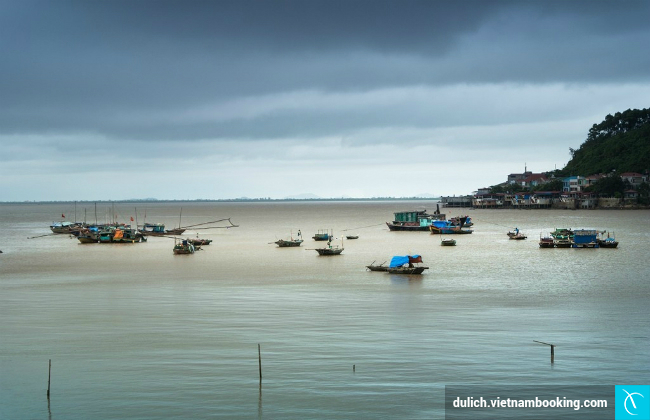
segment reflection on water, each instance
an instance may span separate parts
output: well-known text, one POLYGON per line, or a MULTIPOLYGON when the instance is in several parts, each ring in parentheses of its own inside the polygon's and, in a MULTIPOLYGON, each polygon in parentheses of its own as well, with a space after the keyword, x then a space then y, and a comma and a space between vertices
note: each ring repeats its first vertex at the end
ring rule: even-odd
MULTIPOLYGON (((457 247, 440 247, 439 236, 414 232, 389 232, 383 223, 391 219, 394 211, 408 210, 431 203, 368 202, 356 203, 182 203, 184 224, 190 225, 227 217, 241 227, 199 232, 213 243, 200 252, 181 258, 172 255, 173 239, 151 237, 147 243, 118 245, 82 244, 65 236, 29 237, 47 233, 49 224, 64 212, 58 204, 2 205, 0 260, 0 418, 51 418, 53 410, 59 418, 175 418, 179 417, 268 418, 444 418, 444 386, 451 384, 590 384, 646 383, 648 378, 649 284, 645 280, 650 222, 645 211, 466 211, 475 219, 474 234, 457 237, 457 247), (619 249, 538 249, 536 237, 557 227, 591 227, 613 231, 620 242, 619 249), (300 229, 306 238, 327 226, 338 240, 346 229, 354 228, 360 239, 344 241, 344 253, 327 259, 307 250, 318 244, 308 239, 300 248, 277 248, 272 242, 300 229), (429 269, 417 277, 365 271, 366 264, 408 254, 420 254, 429 269), (43 366, 51 357, 53 365, 51 409, 43 394, 48 375, 43 366), (528 240, 510 242, 505 233, 516 226, 528 233, 528 240), (257 343, 264 349, 264 384, 259 380, 257 343), (549 349, 532 340, 557 344, 555 362, 549 364, 549 349)), ((156 203, 147 206, 147 221, 177 225, 180 204, 156 203)), ((116 205, 126 221, 134 205, 116 205)))

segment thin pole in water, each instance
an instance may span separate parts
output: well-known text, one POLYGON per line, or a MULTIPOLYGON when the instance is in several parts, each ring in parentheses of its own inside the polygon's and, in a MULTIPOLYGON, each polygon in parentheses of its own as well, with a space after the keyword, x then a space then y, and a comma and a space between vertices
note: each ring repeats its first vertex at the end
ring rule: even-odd
POLYGON ((261 348, 259 342, 258 345, 258 353, 259 371, 259 377, 261 383, 262 377, 262 372, 261 355, 261 348))
POLYGON ((49 359, 48 377, 47 397, 49 401, 50 396, 50 392, 51 374, 51 359, 49 359))

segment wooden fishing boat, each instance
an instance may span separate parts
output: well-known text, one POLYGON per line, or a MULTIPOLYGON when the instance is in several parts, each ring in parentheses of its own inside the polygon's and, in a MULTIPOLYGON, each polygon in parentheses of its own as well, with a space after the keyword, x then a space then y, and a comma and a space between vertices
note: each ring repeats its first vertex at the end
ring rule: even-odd
POLYGON ((197 248, 187 240, 183 240, 175 241, 175 244, 173 250, 174 255, 178 255, 193 254, 197 248))
POLYGON ((302 244, 303 240, 285 240, 281 239, 273 243, 278 244, 278 247, 298 247, 302 244))
POLYGON ((394 220, 391 222, 385 222, 390 231, 426 231, 430 229, 430 227, 434 221, 446 221, 446 215, 440 213, 438 205, 437 211, 433 214, 429 214, 424 210, 407 211, 397 212, 394 213, 394 220))
POLYGON ((143 234, 147 236, 169 236, 180 235, 185 232, 186 229, 181 227, 173 229, 166 230, 164 224, 160 223, 146 223, 139 229, 143 234))
POLYGON ((542 248, 553 248, 555 247, 554 238, 551 236, 547 236, 541 237, 540 235, 539 247, 542 248))
POLYGON ((192 245, 197 246, 209 245, 212 241, 211 239, 194 238, 192 239, 188 239, 188 240, 192 245))
POLYGON ((334 247, 330 248, 321 248, 315 249, 318 253, 319 255, 326 256, 335 255, 339 255, 343 252, 344 248, 334 247))
POLYGON ((84 227, 83 223, 62 221, 63 222, 55 222, 50 225, 51 231, 56 234, 72 234, 79 231, 84 227))
POLYGON ((320 229, 312 238, 316 241, 327 241, 331 240, 332 236, 327 229, 323 230, 324 229, 320 229))
POLYGON ((421 266, 417 266, 419 267, 402 267, 388 268, 388 273, 393 274, 415 275, 419 275, 423 273, 425 269, 426 270, 430 267, 421 266))
POLYGON ((302 231, 298 230, 297 238, 295 240, 293 237, 291 232, 290 239, 288 240, 281 239, 279 240, 272 243, 274 243, 280 247, 298 247, 302 244, 303 240, 302 237, 301 232, 302 231))
POLYGON ((318 248, 314 249, 319 253, 317 254, 325 256, 335 255, 339 255, 344 251, 343 244, 341 244, 341 247, 337 246, 332 246, 331 241, 331 239, 327 241, 327 246, 322 248, 318 248))
POLYGON ((614 235, 610 236, 610 233, 607 233, 607 237, 605 238, 602 236, 607 232, 602 231, 598 237, 597 241, 600 248, 616 248, 618 245, 618 241, 615 240, 614 235))
POLYGON ((613 238, 608 238, 604 239, 598 240, 598 244, 600 248, 616 248, 618 245, 618 241, 617 241, 613 238))
POLYGON ((415 265, 423 262, 421 255, 408 255, 406 256, 396 256, 392 257, 391 261, 388 267, 387 272, 391 274, 395 274, 418 275, 423 273, 428 267, 419 265, 415 265))
POLYGON ((516 227, 514 231, 509 231, 507 234, 508 237, 512 240, 522 240, 527 238, 527 236, 521 232, 519 232, 521 231, 517 228, 516 227))
POLYGON ((95 235, 83 234, 77 237, 80 243, 85 244, 93 243, 97 243, 100 241, 99 240, 95 235))
POLYGON ((456 240, 454 239, 449 238, 447 239, 442 239, 441 242, 441 246, 455 246, 456 244, 456 240))
POLYGON ((112 237, 112 243, 133 243, 146 242, 146 236, 140 232, 135 229, 127 228, 125 229, 116 229, 112 237))

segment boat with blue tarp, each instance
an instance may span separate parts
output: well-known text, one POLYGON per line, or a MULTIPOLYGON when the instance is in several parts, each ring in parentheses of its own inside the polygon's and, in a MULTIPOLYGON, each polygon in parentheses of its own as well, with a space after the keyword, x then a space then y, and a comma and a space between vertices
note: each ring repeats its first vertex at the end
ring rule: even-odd
POLYGON ((470 229, 464 229, 464 223, 465 217, 461 217, 460 224, 455 224, 450 221, 446 220, 437 220, 432 222, 429 228, 432 234, 471 234, 473 231, 470 229))
POLYGON ((422 274, 424 270, 430 268, 422 265, 414 265, 423 263, 421 255, 408 255, 404 256, 394 256, 391 260, 387 269, 388 273, 395 274, 411 274, 415 275, 422 274))

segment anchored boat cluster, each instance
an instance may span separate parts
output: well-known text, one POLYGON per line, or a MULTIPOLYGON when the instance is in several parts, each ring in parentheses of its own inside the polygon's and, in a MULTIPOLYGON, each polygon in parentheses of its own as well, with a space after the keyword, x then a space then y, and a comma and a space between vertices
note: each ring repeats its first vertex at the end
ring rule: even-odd
POLYGON ((200 229, 226 228, 237 227, 228 218, 187 226, 180 226, 173 229, 165 229, 165 225, 161 223, 147 223, 133 227, 129 224, 121 223, 88 224, 84 222, 69 222, 65 221, 52 223, 50 227, 53 234, 67 234, 77 238, 81 244, 88 244, 97 243, 108 244, 137 243, 146 242, 149 236, 172 238, 174 241, 173 254, 192 254, 203 246, 209 245, 213 240, 201 238, 184 238, 179 236, 190 228, 195 230, 200 229), (224 221, 228 222, 229 226, 209 226, 224 221))

